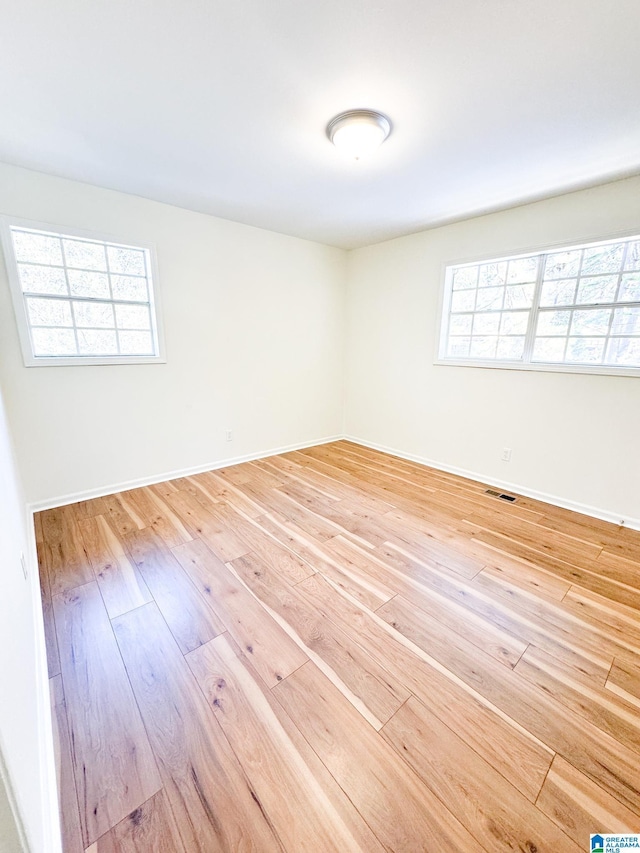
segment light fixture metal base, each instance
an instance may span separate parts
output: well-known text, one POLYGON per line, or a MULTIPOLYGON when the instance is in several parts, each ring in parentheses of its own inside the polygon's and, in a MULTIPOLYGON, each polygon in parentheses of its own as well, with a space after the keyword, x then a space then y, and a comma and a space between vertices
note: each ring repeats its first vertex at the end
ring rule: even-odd
POLYGON ((375 110, 363 109, 355 109, 346 111, 335 116, 329 123, 326 130, 327 136, 332 143, 334 142, 334 136, 339 129, 351 123, 360 121, 376 125, 383 131, 384 135, 382 141, 386 140, 391 132, 392 127, 391 122, 387 116, 375 110))

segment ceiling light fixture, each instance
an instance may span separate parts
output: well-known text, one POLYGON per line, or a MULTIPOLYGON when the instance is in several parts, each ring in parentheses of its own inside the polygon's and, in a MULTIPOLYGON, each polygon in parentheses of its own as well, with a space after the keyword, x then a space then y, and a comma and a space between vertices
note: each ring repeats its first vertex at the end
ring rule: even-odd
POLYGON ((370 154, 378 148, 387 138, 391 131, 391 122, 386 116, 376 111, 368 110, 351 110, 339 114, 330 121, 327 127, 327 135, 330 141, 340 150, 357 160, 370 154))

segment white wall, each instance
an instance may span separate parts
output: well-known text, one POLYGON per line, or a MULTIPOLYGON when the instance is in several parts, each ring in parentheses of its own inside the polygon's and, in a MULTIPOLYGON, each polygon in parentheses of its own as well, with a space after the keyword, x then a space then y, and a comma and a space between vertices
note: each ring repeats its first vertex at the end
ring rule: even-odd
POLYGON ((157 249, 168 364, 114 366, 25 368, 22 361, 4 266, 0 263, 0 381, 3 385, 28 502, 53 502, 62 497, 101 488, 297 444, 309 444, 342 432, 343 308, 346 254, 339 250, 131 196, 0 164, 0 212, 42 222, 103 232, 127 242, 152 242, 157 249), (224 441, 225 429, 233 429, 233 442, 224 441))
POLYGON ((434 365, 439 312, 438 307, 444 264, 455 260, 504 255, 548 244, 603 238, 621 231, 640 231, 640 178, 635 178, 439 228, 351 252, 348 263, 346 400, 345 432, 352 437, 444 466, 474 473, 484 480, 550 496, 559 501, 594 508, 604 516, 640 523, 640 378, 473 368, 434 365), (513 448, 511 463, 499 460, 502 447, 513 448))
POLYGON ((50 784, 55 779, 48 712, 47 682, 39 588, 31 522, 26 512, 21 486, 14 462, 11 439, 6 421, 4 406, 0 398, 0 572, 0 774, 0 850, 15 853, 20 849, 15 843, 16 827, 6 799, 12 800, 19 815, 33 853, 56 850, 55 810, 51 808, 55 794, 50 784), (28 576, 25 580, 21 566, 22 553, 27 561, 28 576))

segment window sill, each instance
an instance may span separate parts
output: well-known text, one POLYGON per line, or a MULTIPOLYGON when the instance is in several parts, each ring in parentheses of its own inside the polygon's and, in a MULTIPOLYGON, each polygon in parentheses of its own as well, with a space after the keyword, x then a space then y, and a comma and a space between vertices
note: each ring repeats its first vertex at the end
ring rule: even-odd
POLYGON ((167 360, 162 356, 131 356, 109 357, 77 357, 45 357, 25 359, 25 367, 32 368, 30 367, 101 366, 126 365, 155 364, 166 364, 167 360))
POLYGON ((550 372, 635 377, 640 379, 640 368, 610 367, 597 365, 538 363, 520 363, 505 361, 467 359, 438 359, 433 362, 435 366, 469 367, 526 371, 550 372))

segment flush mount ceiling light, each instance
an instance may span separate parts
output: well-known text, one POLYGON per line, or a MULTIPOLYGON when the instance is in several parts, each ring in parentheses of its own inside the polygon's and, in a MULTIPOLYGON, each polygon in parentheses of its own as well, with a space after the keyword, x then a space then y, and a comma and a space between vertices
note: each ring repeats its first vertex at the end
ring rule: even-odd
POLYGON ((381 113, 370 110, 351 110, 339 114, 330 121, 327 127, 327 135, 329 139, 339 150, 356 159, 360 159, 372 153, 384 142, 391 132, 391 121, 381 113))

